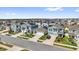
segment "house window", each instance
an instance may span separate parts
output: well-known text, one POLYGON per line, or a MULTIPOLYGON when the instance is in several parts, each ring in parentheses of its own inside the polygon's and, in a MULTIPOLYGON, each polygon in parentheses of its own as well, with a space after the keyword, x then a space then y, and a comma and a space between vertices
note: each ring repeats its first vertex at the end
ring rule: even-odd
POLYGON ((49 29, 49 31, 52 31, 52 29, 49 29))
POLYGON ((23 30, 25 30, 24 26, 22 29, 23 30))
POLYGON ((75 30, 72 31, 75 32, 75 30))
POLYGON ((18 28, 20 26, 15 26, 18 28))
POLYGON ((57 29, 56 28, 53 29, 56 33, 57 29))
POLYGON ((28 25, 27 28, 28 29, 29 29, 28 25))
POLYGON ((59 28, 58 32, 62 32, 64 30, 60 29, 59 28))
POLYGON ((59 29, 59 31, 62 31, 62 29, 59 29))

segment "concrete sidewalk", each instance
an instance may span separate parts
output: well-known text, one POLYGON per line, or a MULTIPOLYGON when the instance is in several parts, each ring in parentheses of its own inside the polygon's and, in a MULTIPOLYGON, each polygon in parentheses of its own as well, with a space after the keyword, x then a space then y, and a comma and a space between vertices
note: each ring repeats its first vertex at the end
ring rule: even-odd
POLYGON ((0 33, 2 33, 7 31, 9 30, 2 30, 4 31, 0 31, 0 33))
POLYGON ((10 36, 15 37, 19 36, 23 34, 23 32, 21 32, 14 35, 12 35, 10 36))

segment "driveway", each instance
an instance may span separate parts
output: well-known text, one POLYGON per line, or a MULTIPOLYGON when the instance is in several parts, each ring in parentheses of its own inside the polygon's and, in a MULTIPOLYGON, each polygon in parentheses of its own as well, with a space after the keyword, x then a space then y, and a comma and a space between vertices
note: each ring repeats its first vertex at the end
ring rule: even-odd
POLYGON ((48 45, 52 45, 52 47, 57 36, 56 35, 52 35, 51 38, 52 39, 46 39, 43 43, 48 45))
POLYGON ((36 41, 40 39, 39 38, 44 34, 42 33, 36 33, 34 37, 29 39, 31 41, 38 42, 36 41))

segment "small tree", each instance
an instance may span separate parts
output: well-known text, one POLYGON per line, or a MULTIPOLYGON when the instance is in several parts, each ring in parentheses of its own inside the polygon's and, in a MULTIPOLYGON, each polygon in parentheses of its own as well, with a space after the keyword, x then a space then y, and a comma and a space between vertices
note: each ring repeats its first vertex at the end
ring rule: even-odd
POLYGON ((47 39, 50 39, 52 37, 49 35, 48 34, 47 39))

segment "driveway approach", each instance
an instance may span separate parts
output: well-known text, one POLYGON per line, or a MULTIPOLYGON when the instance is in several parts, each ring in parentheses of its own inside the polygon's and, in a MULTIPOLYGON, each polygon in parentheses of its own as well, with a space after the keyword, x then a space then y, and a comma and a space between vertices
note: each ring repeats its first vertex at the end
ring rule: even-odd
POLYGON ((19 46, 25 48, 27 48, 33 51, 68 51, 66 49, 58 47, 47 45, 36 42, 31 42, 33 41, 24 40, 19 38, 9 37, 11 36, 0 35, 0 40, 6 42, 19 46))

